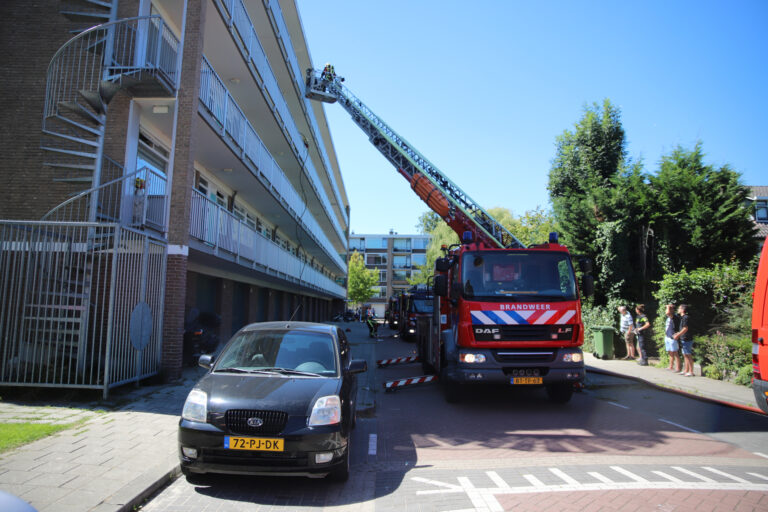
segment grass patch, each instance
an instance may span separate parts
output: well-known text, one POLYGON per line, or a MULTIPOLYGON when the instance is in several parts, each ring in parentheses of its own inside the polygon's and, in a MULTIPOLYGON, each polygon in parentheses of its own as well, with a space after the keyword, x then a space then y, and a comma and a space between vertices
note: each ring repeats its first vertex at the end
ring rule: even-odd
POLYGON ((26 423, 0 423, 0 454, 17 447, 51 435, 60 431, 71 428, 78 423, 58 424, 26 423))

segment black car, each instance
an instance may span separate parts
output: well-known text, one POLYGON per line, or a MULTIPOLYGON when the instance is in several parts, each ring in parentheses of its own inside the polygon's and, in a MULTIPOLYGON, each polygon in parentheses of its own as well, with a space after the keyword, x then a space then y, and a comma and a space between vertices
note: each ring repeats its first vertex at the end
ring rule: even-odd
POLYGON ((286 474, 316 477, 329 476, 336 480, 346 480, 349 474, 351 430, 354 426, 357 391, 357 373, 368 370, 365 360, 351 360, 349 343, 342 329, 332 325, 301 322, 269 322, 248 325, 236 333, 216 358, 208 355, 200 357, 200 365, 210 369, 187 396, 179 426, 179 450, 182 472, 187 476, 210 472, 238 474, 286 474))

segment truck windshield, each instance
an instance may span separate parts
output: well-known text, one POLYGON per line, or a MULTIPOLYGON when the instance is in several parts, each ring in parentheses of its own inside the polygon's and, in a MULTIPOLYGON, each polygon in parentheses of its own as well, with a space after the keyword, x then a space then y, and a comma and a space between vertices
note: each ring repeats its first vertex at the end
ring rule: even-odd
POLYGON ((548 300, 577 300, 575 278, 569 255, 561 252, 525 251, 469 252, 463 255, 461 268, 463 292, 465 298, 491 298, 495 300, 535 301, 548 300))
POLYGON ((413 308, 413 312, 418 313, 432 313, 433 309, 433 304, 431 300, 418 299, 414 299, 412 302, 413 308))

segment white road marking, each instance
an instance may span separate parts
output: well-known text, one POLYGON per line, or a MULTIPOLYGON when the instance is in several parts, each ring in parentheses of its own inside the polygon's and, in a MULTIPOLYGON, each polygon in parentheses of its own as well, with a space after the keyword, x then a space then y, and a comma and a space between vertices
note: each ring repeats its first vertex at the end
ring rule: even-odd
POLYGON ((684 468, 677 466, 672 466, 672 469, 676 470, 699 479, 705 482, 710 483, 715 483, 714 480, 684 468))
POLYGON ((659 421, 664 422, 690 432, 694 433, 701 434, 701 432, 697 430, 681 425, 665 419, 659 417, 659 421))
POLYGON ((630 409, 630 407, 614 402, 610 401, 609 401, 606 403, 625 409, 630 409))
POLYGON ((501 477, 494 471, 487 471, 486 473, 491 480, 497 485, 497 487, 501 489, 510 488, 509 484, 501 477))
POLYGON ((503 509, 493 494, 480 491, 475 487, 467 477, 458 477, 457 479, 470 500, 478 512, 503 512, 503 509))
POLYGON ((615 482, 610 479, 597 472, 588 472, 589 475, 603 483, 608 484, 612 484, 615 482))
POLYGON ((754 454, 764 458, 767 458, 768 460, 768 455, 765 454, 760 452, 753 452, 754 454))
POLYGON ((369 439, 368 454, 371 455, 376 455, 377 453, 377 434, 369 434, 369 439))
POLYGON ((763 475, 761 474, 750 472, 746 473, 748 474, 755 477, 768 481, 768 476, 763 475))
POLYGON ((651 471, 655 474, 672 482, 679 483, 683 483, 683 480, 677 478, 661 471, 651 471))
POLYGON ((462 491, 461 486, 438 481, 419 477, 413 477, 412 480, 423 483, 433 485, 440 487, 444 487, 456 491, 462 491))
POLYGON ((619 466, 610 466, 610 468, 619 473, 637 482, 642 483, 648 482, 648 480, 625 469, 619 466))
POLYGON ((529 474, 524 474, 523 476, 533 487, 540 488, 546 487, 544 483, 539 480, 538 478, 533 475, 529 474))
POLYGON ((740 483, 750 483, 749 481, 744 479, 716 469, 714 468, 703 466, 702 468, 713 473, 720 475, 740 483))
POLYGON ((573 485, 578 485, 579 483, 577 480, 557 468, 548 468, 551 472, 563 480, 567 483, 573 485))

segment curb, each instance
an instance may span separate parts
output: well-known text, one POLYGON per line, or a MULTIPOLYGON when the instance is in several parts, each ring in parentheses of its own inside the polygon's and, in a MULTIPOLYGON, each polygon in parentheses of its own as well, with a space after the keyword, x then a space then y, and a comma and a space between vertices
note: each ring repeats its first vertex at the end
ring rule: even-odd
POLYGON ((180 465, 177 463, 172 469, 163 473, 161 477, 155 479, 148 484, 141 482, 144 486, 142 490, 132 497, 128 499, 121 505, 117 508, 118 512, 133 512, 142 506, 145 500, 169 485, 181 475, 180 465))
POLYGON ((614 372, 593 367, 585 366, 585 371, 620 378, 632 380, 646 384, 656 389, 667 392, 671 392, 689 398, 701 401, 738 409, 759 414, 765 416, 766 414, 759 408, 726 401, 714 398, 698 395, 676 388, 663 386, 642 378, 614 372))

